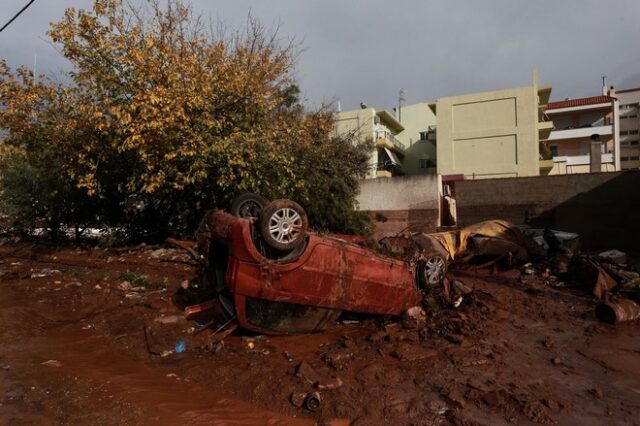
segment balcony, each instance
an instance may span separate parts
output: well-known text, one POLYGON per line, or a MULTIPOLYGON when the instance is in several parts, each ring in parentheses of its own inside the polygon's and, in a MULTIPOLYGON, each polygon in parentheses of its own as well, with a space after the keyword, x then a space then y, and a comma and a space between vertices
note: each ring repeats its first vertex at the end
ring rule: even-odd
POLYGON ((549 140, 578 139, 576 138, 589 138, 592 134, 607 135, 612 135, 613 131, 611 125, 604 125, 600 126, 589 127, 573 128, 575 129, 556 130, 552 131, 548 139, 549 140))
MULTIPOLYGON (((563 162, 569 166, 590 165, 590 155, 579 155, 577 156, 561 156, 553 157, 554 163, 563 162)), ((601 159, 602 164, 610 163, 614 163, 613 153, 603 153, 601 159)))
POLYGON ((394 170, 396 166, 392 161, 387 161, 385 162, 380 162, 376 163, 375 167, 376 169, 376 177, 380 178, 381 177, 393 177, 394 175, 394 170))
POLYGON ((405 149, 405 145, 400 141, 390 132, 386 130, 380 130, 375 132, 375 136, 376 146, 380 148, 386 148, 394 150, 399 153, 404 154, 405 149))

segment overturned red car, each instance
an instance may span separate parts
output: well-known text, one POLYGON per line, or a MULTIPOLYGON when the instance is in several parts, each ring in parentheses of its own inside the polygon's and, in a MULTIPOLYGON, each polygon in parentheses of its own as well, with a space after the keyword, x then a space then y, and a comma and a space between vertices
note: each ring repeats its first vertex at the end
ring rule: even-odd
POLYGON ((443 278, 446 267, 446 250, 432 250, 430 263, 440 265, 440 270, 429 270, 425 263, 412 264, 378 253, 340 237, 309 232, 307 217, 302 207, 290 200, 277 200, 270 203, 253 194, 245 194, 238 203, 234 203, 229 213, 219 210, 210 214, 207 231, 201 233, 200 246, 205 258, 197 284, 203 290, 211 290, 228 319, 235 318, 241 327, 261 333, 298 333, 322 330, 335 321, 343 311, 388 315, 399 315, 420 302, 422 287, 432 274, 443 278))

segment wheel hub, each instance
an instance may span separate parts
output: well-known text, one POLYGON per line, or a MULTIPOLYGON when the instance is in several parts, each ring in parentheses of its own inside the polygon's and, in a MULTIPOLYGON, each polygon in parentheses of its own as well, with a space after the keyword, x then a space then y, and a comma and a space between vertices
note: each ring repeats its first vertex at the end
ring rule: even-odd
POLYGON ((439 283, 442 279, 444 274, 445 264, 444 260, 440 257, 434 257, 427 260, 425 264, 425 277, 427 282, 431 285, 435 285, 439 283))
POLYGON ((296 211, 290 208, 283 208, 275 211, 269 221, 269 231, 272 237, 277 241, 281 243, 289 243, 297 239, 300 234, 300 231, 302 227, 302 218, 296 211))

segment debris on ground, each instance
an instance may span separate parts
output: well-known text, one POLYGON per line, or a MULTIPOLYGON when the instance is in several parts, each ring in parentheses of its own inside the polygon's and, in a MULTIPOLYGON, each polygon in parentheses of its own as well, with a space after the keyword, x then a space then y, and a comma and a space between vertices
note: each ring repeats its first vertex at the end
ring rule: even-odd
MULTIPOLYGON (((3 364, 12 367, 0 369, 0 420, 15 419, 15 412, 48 419, 50 423, 106 424, 117 418, 121 423, 143 423, 160 410, 151 398, 130 398, 167 389, 173 412, 161 413, 179 422, 196 412, 200 415, 277 415, 324 425, 341 418, 348 424, 557 424, 582 423, 623 424, 635 415, 640 399, 635 390, 640 379, 640 327, 625 324, 640 319, 640 280, 633 253, 591 252, 579 248, 579 235, 559 231, 523 229, 502 222, 434 236, 414 235, 421 243, 411 246, 406 235, 390 240, 376 252, 382 259, 391 253, 399 263, 408 255, 407 270, 423 273, 419 297, 403 301, 404 310, 396 314, 381 314, 375 310, 353 313, 316 311, 314 319, 327 326, 315 333, 275 333, 268 327, 252 332, 241 327, 242 312, 229 289, 203 286, 203 280, 226 279, 228 262, 209 264, 209 252, 181 255, 178 249, 143 246, 125 250, 41 253, 26 245, 0 247, 3 291, 0 295, 1 337, 13 346, 0 352, 3 364), (424 254, 437 246, 446 267, 424 254), (45 267, 60 272, 30 279, 45 267), (138 285, 139 278, 159 285, 138 285), (193 403, 202 394, 202 406, 193 403)), ((291 257, 258 265, 263 281, 262 295, 282 284, 272 263, 291 264, 291 257)), ((275 310, 262 306, 261 319, 270 325, 290 311, 288 305, 275 310)), ((371 253, 357 244, 340 239, 354 252, 371 253)), ((310 314, 293 308, 298 317, 310 314)))

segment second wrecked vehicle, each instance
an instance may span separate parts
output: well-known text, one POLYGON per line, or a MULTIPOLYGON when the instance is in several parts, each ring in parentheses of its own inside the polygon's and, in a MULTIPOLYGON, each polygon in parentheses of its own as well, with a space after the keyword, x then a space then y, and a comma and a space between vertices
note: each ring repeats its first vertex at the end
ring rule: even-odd
MULTIPOLYGON (((479 234, 459 231, 436 234, 414 234, 383 239, 377 251, 333 235, 321 235, 308 231, 308 220, 304 209, 295 202, 283 199, 270 202, 255 194, 242 194, 233 204, 229 213, 219 210, 212 212, 208 218, 206 229, 199 236, 200 251, 203 255, 199 276, 193 287, 210 300, 203 305, 187 308, 187 315, 212 307, 228 321, 235 320, 243 328, 261 333, 284 334, 320 331, 336 321, 343 311, 395 316, 420 303, 422 292, 440 284, 444 278, 448 265, 463 252, 460 244, 467 246, 479 234)), ((508 247, 522 255, 523 246, 515 239, 508 247)))

